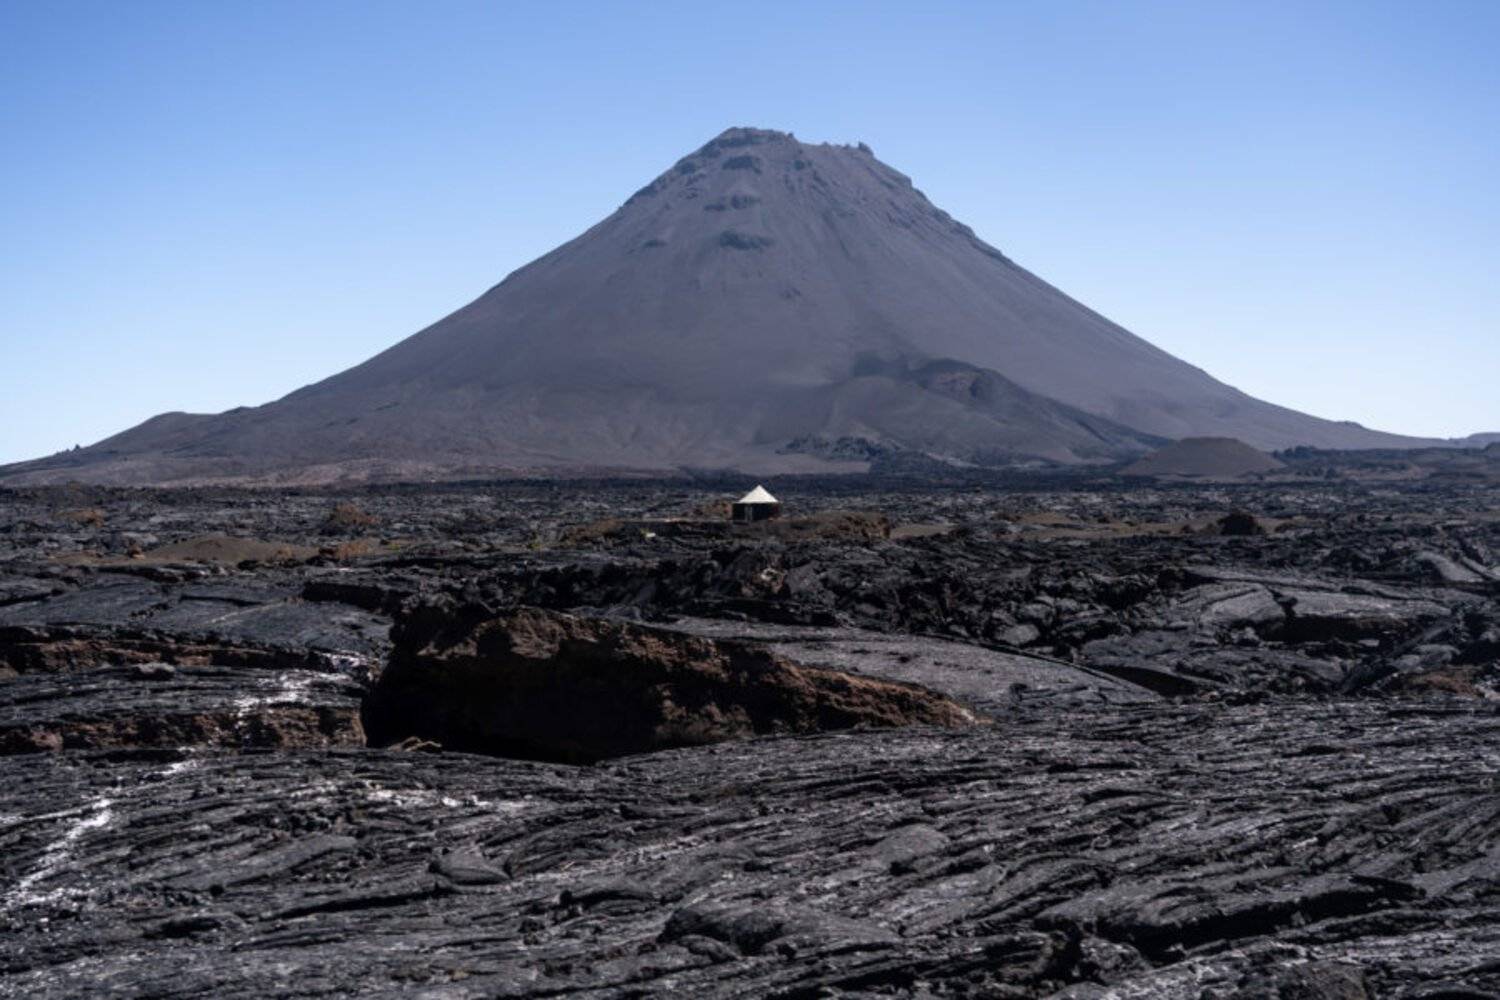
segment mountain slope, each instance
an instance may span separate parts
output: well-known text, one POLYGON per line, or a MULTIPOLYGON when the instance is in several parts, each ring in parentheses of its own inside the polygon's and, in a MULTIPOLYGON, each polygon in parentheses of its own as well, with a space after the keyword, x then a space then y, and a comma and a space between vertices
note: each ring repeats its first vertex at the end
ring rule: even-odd
POLYGON ((66 478, 150 482, 222 478, 321 478, 732 467, 770 471, 829 467, 817 453, 789 453, 789 442, 850 437, 961 461, 1091 461, 1139 455, 1169 437, 1231 435, 1259 447, 1399 447, 1417 441, 1311 417, 1253 399, 1132 335, 1023 270, 928 201, 905 176, 877 161, 867 148, 805 144, 784 133, 733 128, 681 160, 594 228, 523 268, 464 308, 354 368, 266 405, 209 417, 170 413, 86 449, 0 471, 13 480, 66 478))

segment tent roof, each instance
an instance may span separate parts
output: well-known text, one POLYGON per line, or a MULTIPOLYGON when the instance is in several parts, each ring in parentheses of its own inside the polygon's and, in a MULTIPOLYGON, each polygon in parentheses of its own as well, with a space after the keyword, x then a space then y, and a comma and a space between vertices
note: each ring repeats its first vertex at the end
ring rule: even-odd
POLYGON ((762 486, 758 486, 738 500, 737 503, 744 504, 772 504, 780 502, 762 486))

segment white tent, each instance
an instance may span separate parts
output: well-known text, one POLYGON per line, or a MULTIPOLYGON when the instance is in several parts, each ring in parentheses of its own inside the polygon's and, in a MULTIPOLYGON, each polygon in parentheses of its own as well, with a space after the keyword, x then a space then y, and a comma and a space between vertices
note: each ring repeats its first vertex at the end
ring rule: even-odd
POLYGON ((731 519, 740 522, 754 522, 777 518, 781 513, 781 503, 762 486, 758 486, 732 505, 731 510, 731 519))
POLYGON ((762 486, 758 484, 756 487, 737 501, 738 504, 776 504, 780 502, 762 486))

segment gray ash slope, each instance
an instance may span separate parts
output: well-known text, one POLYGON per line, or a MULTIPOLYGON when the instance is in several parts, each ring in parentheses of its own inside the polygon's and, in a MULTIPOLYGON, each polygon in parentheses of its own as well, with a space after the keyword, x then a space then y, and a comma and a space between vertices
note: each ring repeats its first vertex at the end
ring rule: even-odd
POLYGON ((846 439, 981 464, 1036 458, 1065 463, 1123 459, 1191 434, 1233 436, 1258 447, 1399 447, 1416 441, 1308 416, 1253 399, 1126 331, 1017 266, 939 208, 863 146, 810 145, 780 132, 735 128, 684 158, 592 229, 506 278, 476 301, 362 364, 268 405, 215 415, 165 414, 89 448, 0 471, 12 481, 162 482, 225 479, 409 478, 414 475, 735 468, 754 472, 860 468, 830 444, 846 439))

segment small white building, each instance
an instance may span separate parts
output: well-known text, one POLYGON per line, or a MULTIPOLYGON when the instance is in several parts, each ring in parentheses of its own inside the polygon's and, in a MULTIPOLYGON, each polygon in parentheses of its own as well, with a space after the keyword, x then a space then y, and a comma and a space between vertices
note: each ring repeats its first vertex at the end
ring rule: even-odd
POLYGON ((754 522, 777 518, 781 513, 781 503, 762 486, 758 485, 733 504, 731 510, 731 520, 738 522, 754 522))

